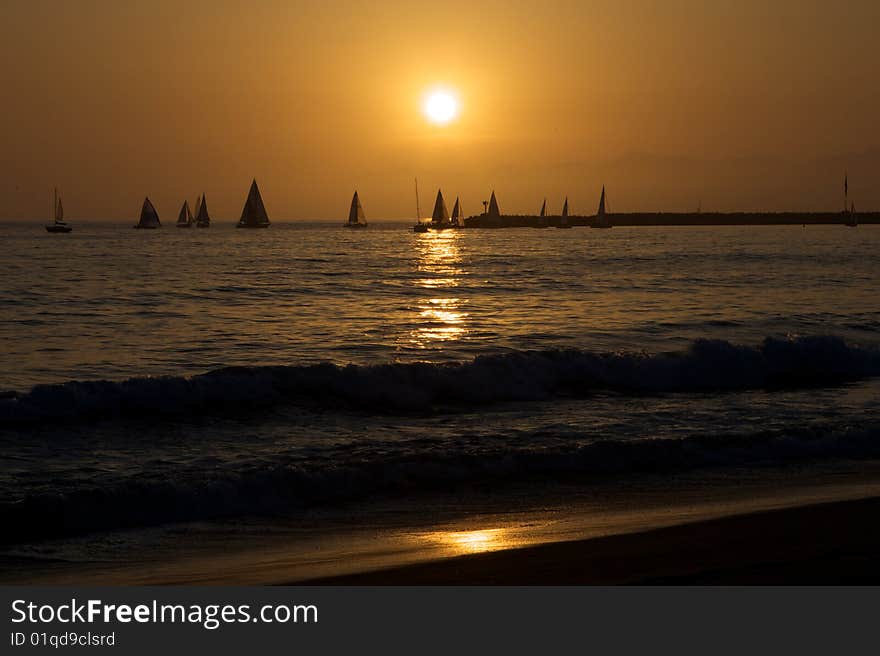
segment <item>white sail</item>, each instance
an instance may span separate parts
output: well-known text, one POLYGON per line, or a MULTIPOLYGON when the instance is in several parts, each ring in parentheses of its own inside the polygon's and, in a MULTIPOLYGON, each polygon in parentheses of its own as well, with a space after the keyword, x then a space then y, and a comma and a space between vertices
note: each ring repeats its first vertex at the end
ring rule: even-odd
POLYGON ((366 223, 364 211, 360 202, 358 192, 355 190, 351 203, 348 222, 350 224, 366 223))
POLYGON ((441 222, 447 222, 449 219, 449 214, 444 199, 442 195, 442 191, 438 189, 438 193, 435 201, 435 205, 432 214, 432 221, 436 223, 441 222))
POLYGON ((55 223, 64 223, 64 214, 62 202, 60 195, 57 200, 57 204, 55 212, 55 223))
POLYGON ((563 219, 567 220, 567 219, 569 215, 568 200, 567 195, 565 198, 561 216, 562 216, 563 219))
POLYGON ((597 217, 604 218, 606 213, 605 204, 605 189, 603 184, 598 208, 597 213, 597 217))
POLYGON ((493 189, 490 199, 488 211, 488 216, 497 218, 501 216, 499 206, 493 189))
POLYGON ((546 217, 547 208, 546 205, 546 198, 544 198, 542 206, 540 212, 540 217, 546 217))
POLYGON ((267 227, 270 223, 256 180, 254 179, 244 206, 239 223, 239 227, 267 227))

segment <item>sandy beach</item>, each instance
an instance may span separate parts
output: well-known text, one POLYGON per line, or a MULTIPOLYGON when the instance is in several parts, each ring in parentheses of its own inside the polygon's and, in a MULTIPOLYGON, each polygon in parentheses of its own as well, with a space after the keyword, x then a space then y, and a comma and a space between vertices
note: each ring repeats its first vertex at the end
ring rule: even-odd
POLYGON ((563 542, 456 557, 450 559, 359 574, 319 579, 305 583, 335 585, 616 585, 639 584, 801 585, 876 584, 880 581, 880 527, 876 521, 880 511, 880 497, 857 500, 815 504, 800 507, 743 514, 643 532, 592 539, 563 542))

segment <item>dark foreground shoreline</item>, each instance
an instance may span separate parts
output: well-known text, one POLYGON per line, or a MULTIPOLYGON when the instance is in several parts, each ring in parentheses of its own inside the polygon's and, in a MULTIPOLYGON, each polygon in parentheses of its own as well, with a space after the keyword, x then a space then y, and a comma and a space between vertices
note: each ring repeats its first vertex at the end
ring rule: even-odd
POLYGON ((318 579, 299 583, 326 585, 500 585, 745 584, 773 585, 880 584, 880 496, 860 500, 825 503, 727 517, 649 531, 476 554, 370 572, 318 579))

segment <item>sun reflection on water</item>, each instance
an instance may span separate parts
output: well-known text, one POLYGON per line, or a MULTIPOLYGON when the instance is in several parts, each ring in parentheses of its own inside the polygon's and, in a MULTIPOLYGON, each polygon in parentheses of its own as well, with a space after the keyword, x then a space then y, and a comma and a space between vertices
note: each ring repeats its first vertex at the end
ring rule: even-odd
POLYGON ((433 343, 459 339, 463 338, 467 332, 467 321, 468 315, 464 310, 465 301, 459 297, 447 293, 459 285, 459 279, 463 274, 461 253, 459 243, 461 236, 457 230, 447 230, 440 232, 431 232, 420 234, 416 244, 418 252, 417 270, 423 276, 415 282, 418 287, 432 292, 431 296, 420 298, 417 302, 418 322, 416 328, 410 332, 408 339, 409 344, 421 348, 429 348, 433 343))

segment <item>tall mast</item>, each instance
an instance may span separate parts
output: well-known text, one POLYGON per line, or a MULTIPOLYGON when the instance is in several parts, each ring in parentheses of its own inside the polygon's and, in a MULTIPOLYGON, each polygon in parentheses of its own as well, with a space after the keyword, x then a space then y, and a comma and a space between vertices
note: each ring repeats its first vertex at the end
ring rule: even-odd
POLYGON ((57 185, 54 189, 53 209, 52 216, 53 220, 57 222, 57 196, 58 198, 57 189, 57 185))
POLYGON ((417 176, 415 179, 415 190, 417 206, 417 219, 420 223, 420 207, 419 202, 418 183, 417 176))

